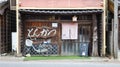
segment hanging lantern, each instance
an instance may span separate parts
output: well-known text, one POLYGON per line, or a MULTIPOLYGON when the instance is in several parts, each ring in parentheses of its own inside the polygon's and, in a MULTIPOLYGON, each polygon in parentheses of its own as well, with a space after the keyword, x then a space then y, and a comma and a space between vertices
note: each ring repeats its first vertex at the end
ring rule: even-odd
POLYGON ((72 19, 72 21, 77 21, 77 16, 73 16, 72 19))

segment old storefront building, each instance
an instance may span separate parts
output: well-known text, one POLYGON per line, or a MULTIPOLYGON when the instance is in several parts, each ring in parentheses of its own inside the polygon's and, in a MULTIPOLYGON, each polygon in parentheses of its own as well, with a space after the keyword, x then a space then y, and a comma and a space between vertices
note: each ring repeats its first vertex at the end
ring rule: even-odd
POLYGON ((16 32, 16 14, 15 10, 10 10, 10 3, 9 2, 11 1, 7 0, 0 0, 0 55, 7 55, 7 53, 11 53, 13 51, 12 48, 12 32, 16 32))
POLYGON ((17 54, 18 54, 22 53, 23 55, 29 53, 32 55, 72 55, 91 56, 105 56, 105 39, 106 35, 105 30, 105 1, 103 0, 79 0, 36 0, 18 0, 17 3, 17 38, 17 54))
POLYGON ((8 16, 8 6, 9 8, 7 0, 1 0, 0 3, 0 56, 2 53, 6 53, 10 51, 11 49, 11 45, 8 45, 11 43, 9 35, 10 34, 9 31, 11 29, 8 29, 9 27, 8 23, 10 23, 6 21, 8 17, 7 14, 8 16))

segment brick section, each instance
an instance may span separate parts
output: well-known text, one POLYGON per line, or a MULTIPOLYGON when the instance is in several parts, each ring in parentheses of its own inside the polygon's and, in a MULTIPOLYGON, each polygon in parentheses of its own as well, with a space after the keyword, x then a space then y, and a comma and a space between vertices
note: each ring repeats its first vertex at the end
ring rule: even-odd
POLYGON ((102 7, 104 6, 102 6, 103 4, 103 0, 19 0, 19 6, 22 7, 29 7, 42 8, 80 8, 93 7, 99 7, 97 8, 102 7))

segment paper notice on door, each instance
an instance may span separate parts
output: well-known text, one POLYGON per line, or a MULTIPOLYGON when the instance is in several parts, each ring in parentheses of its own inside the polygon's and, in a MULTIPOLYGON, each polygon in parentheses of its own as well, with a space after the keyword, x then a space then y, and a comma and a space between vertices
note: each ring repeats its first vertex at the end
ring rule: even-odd
POLYGON ((78 23, 62 23, 62 39, 77 39, 78 37, 78 23))

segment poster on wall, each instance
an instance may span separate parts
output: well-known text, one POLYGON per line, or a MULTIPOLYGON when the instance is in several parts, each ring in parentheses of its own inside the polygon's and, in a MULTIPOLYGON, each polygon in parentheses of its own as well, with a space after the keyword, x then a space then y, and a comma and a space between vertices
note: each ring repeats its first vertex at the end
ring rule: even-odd
POLYGON ((78 23, 62 23, 62 39, 78 39, 78 23))

